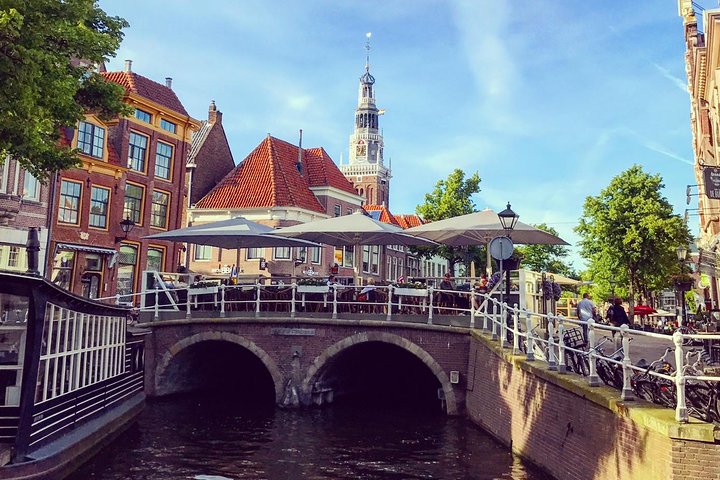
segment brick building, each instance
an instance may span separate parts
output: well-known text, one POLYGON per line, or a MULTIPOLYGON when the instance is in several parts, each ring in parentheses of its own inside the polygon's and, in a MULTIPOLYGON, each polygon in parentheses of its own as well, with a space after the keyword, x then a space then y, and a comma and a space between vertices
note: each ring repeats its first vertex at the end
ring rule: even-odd
POLYGON ((44 274, 46 249, 48 238, 48 213, 50 193, 50 186, 42 184, 31 174, 22 168, 17 161, 8 156, 0 166, 0 270, 27 271, 27 256, 25 248, 29 227, 38 227, 41 246, 39 262, 40 275, 44 274))
POLYGON ((80 149, 81 167, 61 172, 55 180, 55 194, 51 215, 51 240, 48 251, 48 271, 52 281, 75 293, 93 298, 122 294, 125 301, 135 301, 131 295, 140 288, 142 270, 170 270, 176 267, 179 256, 172 242, 143 240, 146 235, 182 227, 186 195, 186 160, 190 147, 191 132, 200 128, 199 122, 191 118, 172 89, 172 79, 168 78, 163 85, 131 71, 132 62, 127 60, 123 72, 102 72, 105 79, 125 87, 124 102, 136 109, 132 116, 104 123, 92 115, 87 115, 68 138, 72 147, 80 149), (122 221, 131 228, 127 233, 123 230, 122 221))

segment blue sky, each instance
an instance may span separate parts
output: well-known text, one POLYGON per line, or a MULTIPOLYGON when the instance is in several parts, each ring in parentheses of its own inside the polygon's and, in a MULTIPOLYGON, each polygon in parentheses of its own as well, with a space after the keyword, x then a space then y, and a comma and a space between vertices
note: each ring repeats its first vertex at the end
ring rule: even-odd
MULTIPOLYGON (((393 213, 411 213, 438 181, 457 168, 480 174, 482 191, 474 198, 477 207, 501 210, 509 200, 523 223, 550 223, 570 244, 578 241, 574 232, 586 195, 596 195, 618 174, 635 163, 664 178, 664 193, 679 214, 684 214, 686 185, 695 184, 684 60, 683 26, 675 1, 583 2, 569 0, 491 1, 390 0, 358 2, 332 0, 274 1, 173 0, 169 1, 100 1, 106 12, 126 18, 131 24, 116 58, 107 67, 121 71, 124 58, 133 60, 133 70, 162 83, 167 75, 174 78, 174 90, 194 118, 205 120, 210 99, 217 102, 236 162, 241 160, 268 134, 295 143, 302 127, 304 147, 324 147, 337 163, 348 158, 348 138, 352 132, 359 77, 364 69, 366 32, 372 32, 371 73, 375 76, 377 105, 387 111, 379 123, 385 136, 385 163, 392 162, 390 206, 393 213)), ((583 267, 577 255, 572 255, 576 268, 583 267)), ((697 217, 690 217, 691 229, 696 230, 697 217)))

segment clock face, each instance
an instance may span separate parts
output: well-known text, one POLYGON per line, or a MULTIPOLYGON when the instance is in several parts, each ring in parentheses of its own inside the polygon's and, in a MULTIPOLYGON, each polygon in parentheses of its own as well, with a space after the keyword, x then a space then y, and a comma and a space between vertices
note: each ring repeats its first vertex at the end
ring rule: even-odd
POLYGON ((366 145, 357 145, 356 148, 356 155, 359 156, 366 156, 366 145))

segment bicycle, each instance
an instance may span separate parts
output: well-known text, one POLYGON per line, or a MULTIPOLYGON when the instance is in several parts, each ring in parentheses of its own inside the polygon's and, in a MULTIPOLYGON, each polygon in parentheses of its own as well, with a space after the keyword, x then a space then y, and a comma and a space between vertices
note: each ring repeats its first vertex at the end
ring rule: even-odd
POLYGON ((618 363, 607 361, 610 359, 619 362, 623 360, 624 356, 624 348, 621 347, 611 354, 607 356, 601 347, 604 343, 613 340, 608 337, 604 337, 602 342, 593 347, 598 356, 596 359, 596 370, 599 377, 606 385, 619 389, 623 389, 624 379, 623 367, 618 363))

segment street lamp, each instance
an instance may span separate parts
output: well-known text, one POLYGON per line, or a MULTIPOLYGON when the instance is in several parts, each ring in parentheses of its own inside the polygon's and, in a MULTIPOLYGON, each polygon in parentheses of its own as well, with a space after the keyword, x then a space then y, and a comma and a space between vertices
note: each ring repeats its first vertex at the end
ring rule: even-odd
MULTIPOLYGON (((685 312, 686 308, 685 303, 685 293, 684 287, 686 286, 682 283, 683 279, 681 277, 681 282, 679 282, 677 288, 681 297, 680 324, 682 326, 686 324, 686 317, 685 312)), ((678 259, 680 263, 681 275, 685 274, 684 273, 684 264, 687 254, 687 247, 682 245, 677 247, 676 251, 678 259)))
POLYGON ((122 241, 127 239, 128 235, 132 230, 136 223, 128 217, 123 220, 119 222, 122 231, 124 235, 123 237, 115 237, 115 243, 118 243, 122 241))
MULTIPOLYGON (((519 217, 511 208, 510 204, 508 201, 506 209, 498 213, 499 220, 505 232, 505 236, 510 239, 512 231, 516 225, 519 217)), ((505 270, 505 302, 509 301, 511 288, 510 287, 510 269, 505 270)), ((501 256, 500 265, 500 270, 503 271, 503 260, 501 256)), ((513 251, 514 247, 511 240, 510 242, 509 240, 510 250, 513 251)), ((509 325, 507 317, 505 320, 506 327, 509 325)), ((505 338, 509 339, 509 329, 505 338)))

